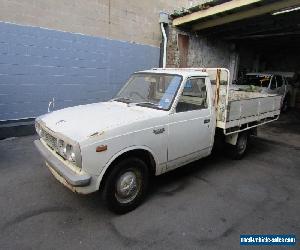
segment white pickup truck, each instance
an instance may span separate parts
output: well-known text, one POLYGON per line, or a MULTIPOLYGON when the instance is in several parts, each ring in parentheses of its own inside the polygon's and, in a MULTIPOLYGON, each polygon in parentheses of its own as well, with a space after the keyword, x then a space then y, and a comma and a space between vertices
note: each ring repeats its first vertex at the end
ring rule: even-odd
POLYGON ((245 152, 249 135, 260 125, 278 119, 280 112, 281 95, 266 94, 231 90, 229 84, 229 71, 225 69, 199 68, 195 69, 162 69, 158 68, 134 73, 113 100, 109 101, 67 108, 49 113, 38 117, 35 124, 40 139, 35 141, 36 146, 44 158, 49 169, 58 180, 73 191, 79 193, 86 194, 101 190, 104 200, 112 211, 119 213, 125 213, 134 209, 141 203, 146 194, 150 176, 161 174, 211 154, 216 135, 221 135, 231 148, 232 155, 236 158, 241 158, 245 152))

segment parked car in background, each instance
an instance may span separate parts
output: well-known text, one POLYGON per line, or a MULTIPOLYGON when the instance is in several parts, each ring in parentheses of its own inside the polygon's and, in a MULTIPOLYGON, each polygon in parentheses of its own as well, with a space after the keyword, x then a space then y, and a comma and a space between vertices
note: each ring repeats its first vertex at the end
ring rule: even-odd
POLYGON ((293 86, 294 87, 297 82, 297 78, 299 77, 297 73, 295 72, 278 71, 268 71, 267 73, 283 76, 286 80, 288 88, 289 87, 293 86))
POLYGON ((290 98, 288 83, 287 79, 282 75, 281 75, 274 73, 247 73, 243 79, 235 83, 233 88, 236 89, 245 90, 264 93, 271 94, 277 94, 283 96, 282 101, 281 107, 282 111, 286 111, 287 110, 290 98))

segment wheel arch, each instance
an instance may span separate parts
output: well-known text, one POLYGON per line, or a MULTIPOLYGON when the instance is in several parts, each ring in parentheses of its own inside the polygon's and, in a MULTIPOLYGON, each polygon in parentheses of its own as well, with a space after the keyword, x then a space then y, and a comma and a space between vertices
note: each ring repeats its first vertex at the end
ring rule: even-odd
POLYGON ((130 157, 136 157, 142 159, 147 165, 149 169, 150 173, 150 175, 155 175, 157 170, 158 162, 158 160, 153 151, 147 147, 143 146, 137 147, 139 146, 133 146, 122 150, 117 153, 110 159, 102 170, 99 176, 97 181, 98 189, 100 189, 106 178, 106 177, 112 168, 113 165, 118 162, 125 158, 130 157))

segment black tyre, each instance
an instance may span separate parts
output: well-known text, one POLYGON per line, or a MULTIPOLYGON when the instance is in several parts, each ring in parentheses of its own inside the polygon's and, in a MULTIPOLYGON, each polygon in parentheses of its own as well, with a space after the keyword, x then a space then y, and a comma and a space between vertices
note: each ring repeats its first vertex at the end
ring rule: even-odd
POLYGON ((137 158, 127 158, 129 159, 124 159, 114 165, 112 169, 106 178, 102 195, 109 209, 114 212, 119 214, 123 214, 133 210, 138 206, 139 206, 145 197, 147 192, 149 179, 149 171, 147 165, 141 160, 137 158))
POLYGON ((284 99, 282 104, 281 111, 284 113, 288 111, 289 99, 288 94, 284 99))
POLYGON ((246 152, 247 147, 248 143, 249 134, 246 132, 241 132, 240 134, 239 132, 238 138, 236 144, 237 145, 229 145, 229 152, 232 158, 236 160, 238 160, 242 159, 246 152))

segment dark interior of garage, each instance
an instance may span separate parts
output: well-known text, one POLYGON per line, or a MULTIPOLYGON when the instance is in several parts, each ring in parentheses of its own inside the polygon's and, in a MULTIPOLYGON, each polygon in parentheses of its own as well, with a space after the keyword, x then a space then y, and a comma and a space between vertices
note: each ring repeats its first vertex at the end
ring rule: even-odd
POLYGON ((227 24, 217 28, 212 29, 205 34, 209 35, 213 35, 225 40, 231 41, 235 44, 240 56, 239 71, 245 70, 250 71, 277 71, 300 72, 300 66, 299 56, 300 48, 300 16, 298 11, 288 13, 284 13, 276 15, 268 14, 258 17, 252 18, 235 23, 227 24))
MULTIPOLYGON (((267 73, 279 73, 285 76, 292 87, 296 90, 299 86, 300 62, 299 58, 300 50, 300 1, 260 1, 248 5, 232 6, 227 10, 219 10, 214 6, 210 6, 206 9, 198 11, 199 14, 192 13, 177 19, 173 23, 182 30, 190 32, 198 37, 205 37, 216 43, 220 41, 230 44, 229 49, 236 55, 235 64, 235 68, 233 71, 233 81, 242 81, 246 73, 267 73)), ((293 106, 300 107, 299 93, 294 102, 293 106)))

